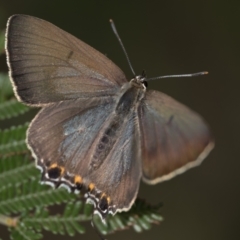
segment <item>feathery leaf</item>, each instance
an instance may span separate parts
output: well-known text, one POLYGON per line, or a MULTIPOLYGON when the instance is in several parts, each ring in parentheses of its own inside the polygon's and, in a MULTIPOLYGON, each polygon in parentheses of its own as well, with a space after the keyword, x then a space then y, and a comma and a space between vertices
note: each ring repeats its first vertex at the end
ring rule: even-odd
POLYGON ((98 216, 94 216, 94 223, 99 230, 102 234, 107 234, 112 233, 118 230, 123 230, 127 228, 132 227, 137 232, 141 232, 144 230, 148 230, 150 229, 152 224, 157 224, 163 221, 163 219, 159 213, 158 213, 162 205, 160 204, 156 206, 152 206, 148 204, 143 200, 139 199, 137 199, 132 207, 128 212, 118 213, 117 215, 113 216, 108 216, 106 220, 106 224, 103 224, 101 220, 98 216))
POLYGON ((6 100, 11 98, 13 95, 13 91, 11 83, 7 74, 0 73, 0 102, 6 101, 6 100))
POLYGON ((15 117, 26 112, 30 110, 30 108, 14 99, 13 100, 7 101, 0 104, 0 120, 8 119, 14 117, 15 117))
POLYGON ((19 186, 10 184, 5 186, 0 189, 0 214, 7 214, 18 213, 25 210, 31 210, 37 207, 46 206, 63 203, 75 198, 74 194, 69 194, 66 189, 62 188, 57 189, 53 189, 48 186, 44 185, 40 185, 38 179, 28 179, 30 180, 25 182, 19 186))
POLYGON ((14 126, 8 129, 2 130, 0 130, 0 157, 2 157, 5 155, 13 153, 26 152, 27 152, 27 147, 25 141, 26 135, 26 131, 28 126, 27 122, 26 124, 19 126, 16 127, 14 126))
POLYGON ((84 227, 80 225, 80 222, 83 221, 89 220, 89 218, 81 214, 80 215, 80 211, 83 207, 83 202, 79 200, 77 201, 70 201, 66 206, 63 215, 58 215, 52 216, 50 215, 48 209, 38 208, 35 213, 24 218, 22 221, 26 227, 33 229, 36 231, 41 231, 41 229, 43 229, 47 231, 49 231, 55 234, 67 234, 71 236, 73 236, 77 233, 84 233, 85 231, 84 227))
POLYGON ((18 186, 21 182, 28 181, 30 177, 31 178, 35 177, 39 178, 39 171, 37 170, 33 161, 30 161, 30 155, 28 154, 20 154, 18 155, 14 155, 6 157, 7 156, 1 158, 0 161, 0 188, 7 185, 8 184, 13 184, 11 185, 17 184, 18 186))
POLYGON ((10 228, 11 239, 14 240, 35 240, 42 239, 42 237, 43 237, 41 233, 38 233, 30 229, 25 227, 26 226, 18 226, 15 228, 10 228))

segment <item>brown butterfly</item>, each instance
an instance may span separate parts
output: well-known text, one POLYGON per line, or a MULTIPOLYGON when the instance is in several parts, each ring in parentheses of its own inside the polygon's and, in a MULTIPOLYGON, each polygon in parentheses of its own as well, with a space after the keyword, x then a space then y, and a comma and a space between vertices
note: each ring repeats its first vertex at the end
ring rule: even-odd
POLYGON ((214 144, 207 125, 200 116, 185 106, 163 93, 147 89, 148 78, 143 74, 135 77, 128 81, 122 71, 111 61, 105 56, 75 37, 46 21, 34 17, 23 15, 14 15, 8 20, 6 36, 6 50, 10 76, 17 99, 30 106, 43 107, 31 123, 27 133, 27 143, 36 161, 36 166, 42 170, 42 181, 56 186, 65 185, 72 191, 85 190, 87 199, 95 205, 95 211, 104 219, 108 213, 115 214, 116 212, 127 211, 132 205, 138 192, 140 178, 151 185, 171 178, 195 166, 199 165, 212 149, 214 144))

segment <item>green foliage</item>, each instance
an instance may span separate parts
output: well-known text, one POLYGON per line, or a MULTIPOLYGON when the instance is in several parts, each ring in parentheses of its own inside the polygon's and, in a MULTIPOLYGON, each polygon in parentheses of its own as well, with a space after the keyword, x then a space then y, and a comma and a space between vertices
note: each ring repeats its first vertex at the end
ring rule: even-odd
POLYGON ((19 213, 25 210, 30 210, 34 209, 37 205, 38 207, 45 206, 49 206, 62 203, 69 201, 75 197, 73 194, 69 194, 65 189, 61 188, 54 191, 50 188, 48 186, 39 184, 39 179, 25 179, 27 180, 21 183, 11 184, 4 186, 0 189, 0 210, 1 214, 19 213))
MULTIPOLYGON (((0 73, 0 124, 4 121, 8 120, 10 124, 6 129, 0 129, 0 223, 8 227, 11 239, 16 240, 32 240, 43 239, 43 230, 48 231, 54 234, 58 234, 71 236, 84 233, 85 229, 81 222, 92 221, 101 234, 107 234, 112 233, 118 230, 123 230, 132 227, 135 231, 139 232, 150 229, 152 224, 161 222, 162 218, 159 214, 160 205, 156 206, 152 206, 139 199, 137 200, 130 211, 107 217, 105 225, 98 216, 92 217, 93 209, 92 205, 86 204, 79 195, 69 193, 65 188, 53 189, 49 186, 39 184, 40 172, 35 167, 34 161, 27 147, 25 142, 28 123, 26 122, 22 125, 18 125, 19 120, 26 111, 30 111, 28 107, 18 102, 14 97, 12 87, 7 74, 0 73), (53 207, 59 205, 58 209, 64 209, 56 214, 53 207)), ((4 50, 3 42, 3 35, 0 34, 0 52, 4 50)))
POLYGON ((132 227, 137 232, 141 232, 144 230, 148 230, 150 229, 152 224, 157 224, 162 221, 163 221, 163 218, 158 213, 161 207, 161 204, 154 206, 147 204, 144 200, 138 199, 137 199, 132 207, 128 212, 124 212, 116 215, 114 216, 108 216, 107 221, 106 219, 106 224, 102 223, 102 222, 98 216, 94 217, 94 222, 98 229, 100 229, 101 233, 103 234, 107 234, 112 233, 118 230, 123 230, 127 228, 132 227))
POLYGON ((66 205, 63 213, 53 216, 50 215, 48 210, 43 208, 38 208, 32 216, 28 217, 23 220, 24 225, 35 230, 36 231, 40 231, 43 229, 47 231, 51 231, 54 234, 68 235, 73 236, 77 233, 84 233, 85 229, 78 223, 84 219, 86 219, 84 215, 81 214, 81 213, 86 205, 84 205, 82 201, 69 201, 66 205))
POLYGON ((4 187, 5 186, 10 182, 15 185, 15 184, 26 181, 29 178, 33 179, 38 173, 38 171, 36 168, 34 163, 30 163, 29 161, 30 157, 29 154, 17 154, 19 155, 5 156, 0 159, 1 163, 0 174, 0 188, 4 187))
POLYGON ((29 111, 29 107, 26 106, 20 103, 16 100, 10 100, 12 101, 7 101, 1 104, 0 105, 0 120, 8 119, 19 115, 24 113, 28 111, 29 111))
POLYGON ((14 154, 23 152, 27 152, 27 147, 25 143, 26 135, 26 131, 28 126, 27 122, 26 124, 18 126, 17 127, 13 126, 10 128, 5 130, 1 130, 0 133, 0 156, 8 156, 8 154, 14 154))
POLYGON ((5 101, 11 98, 12 96, 13 98, 13 92, 12 88, 11 83, 7 74, 5 73, 0 73, 0 104, 5 101))
POLYGON ((11 233, 11 239, 26 240, 36 240, 44 238, 42 237, 44 236, 40 233, 38 233, 31 229, 27 228, 23 225, 18 225, 20 226, 17 226, 13 229, 9 229, 11 233))
MULTIPOLYGON (((13 117, 16 117, 30 110, 30 108, 17 101, 14 97, 13 99, 13 92, 12 88, 11 83, 7 74, 4 74, 0 73, 0 120, 9 119, 13 117)), ((1 42, 1 36, 0 38, 0 44, 1 42)))

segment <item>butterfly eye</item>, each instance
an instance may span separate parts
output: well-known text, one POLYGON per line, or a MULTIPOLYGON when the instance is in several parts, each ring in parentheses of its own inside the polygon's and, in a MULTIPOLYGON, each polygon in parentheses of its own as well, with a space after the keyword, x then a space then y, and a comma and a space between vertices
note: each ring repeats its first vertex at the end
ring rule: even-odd
POLYGON ((147 81, 143 81, 144 86, 147 88, 148 86, 148 82, 147 81))

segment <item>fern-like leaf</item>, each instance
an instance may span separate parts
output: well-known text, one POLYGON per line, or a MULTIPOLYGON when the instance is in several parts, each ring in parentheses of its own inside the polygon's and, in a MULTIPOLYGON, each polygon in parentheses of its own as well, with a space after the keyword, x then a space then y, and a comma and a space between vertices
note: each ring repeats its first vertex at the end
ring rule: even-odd
POLYGON ((29 111, 30 108, 23 104, 18 102, 17 100, 13 99, 14 100, 4 102, 0 104, 0 120, 8 119, 14 117, 15 117, 28 111, 29 111))
POLYGON ((43 229, 51 232, 54 234, 60 234, 64 235, 69 234, 67 235, 73 236, 77 233, 84 233, 85 231, 84 227, 80 225, 80 222, 84 221, 89 220, 89 217, 87 217, 83 214, 80 214, 80 212, 83 208, 84 205, 82 201, 78 200, 79 201, 70 201, 66 206, 63 215, 58 215, 52 216, 50 215, 48 210, 43 208, 38 208, 35 212, 34 214, 30 215, 27 217, 23 218, 22 223, 28 228, 33 229, 36 231, 40 231, 43 229))
POLYGON ((17 154, 19 155, 14 155, 6 157, 2 157, 2 159, 0 159, 0 188, 9 184, 14 185, 14 184, 18 184, 18 186, 21 182, 28 181, 30 177, 31 178, 35 177, 39 178, 39 171, 37 170, 33 161, 30 161, 30 154, 17 154))
POLYGON ((0 131, 0 158, 7 155, 7 154, 23 152, 27 152, 27 147, 25 142, 26 136, 26 131, 28 126, 27 122, 26 124, 16 127, 14 126, 9 129, 1 130, 0 131))
POLYGON ((37 207, 46 206, 51 206, 51 205, 63 203, 75 198, 74 194, 69 194, 66 189, 60 188, 55 190, 48 186, 44 185, 40 185, 38 179, 29 179, 29 181, 25 182, 19 186, 10 184, 5 186, 0 189, 0 214, 10 214, 14 213, 15 214, 24 211, 33 209, 37 207))
POLYGON ((144 230, 148 230, 151 228, 152 224, 157 224, 163 221, 163 219, 159 213, 160 208, 162 204, 160 204, 156 206, 152 206, 148 204, 143 200, 139 199, 137 199, 132 207, 130 211, 126 212, 120 213, 114 216, 109 216, 106 221, 106 224, 103 224, 101 220, 98 216, 94 217, 94 222, 97 227, 102 234, 107 234, 112 233, 118 230, 123 230, 127 228, 132 227, 137 232, 141 232, 144 230))
POLYGON ((38 233, 30 229, 25 227, 24 225, 20 225, 15 228, 9 228, 12 240, 35 240, 42 239, 42 237, 43 237, 41 233, 38 233))
POLYGON ((13 96, 13 91, 11 83, 7 74, 0 73, 0 103, 5 101, 9 99, 13 96))

